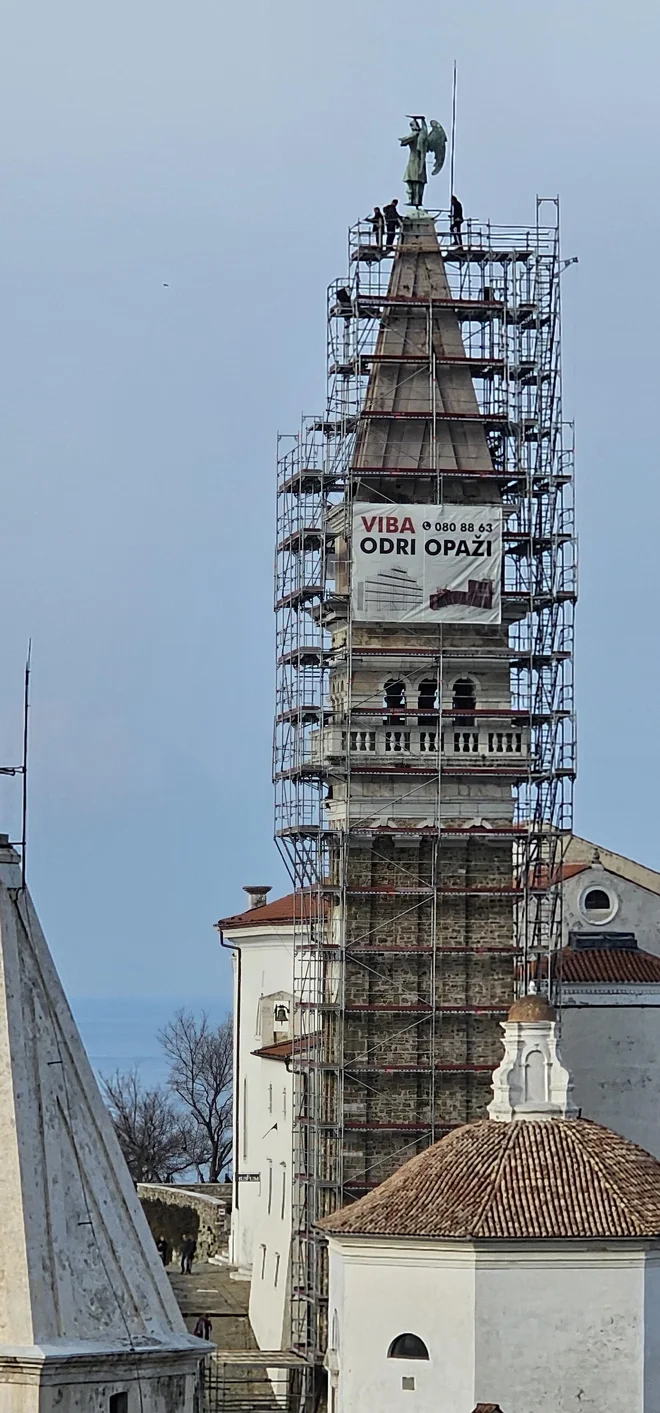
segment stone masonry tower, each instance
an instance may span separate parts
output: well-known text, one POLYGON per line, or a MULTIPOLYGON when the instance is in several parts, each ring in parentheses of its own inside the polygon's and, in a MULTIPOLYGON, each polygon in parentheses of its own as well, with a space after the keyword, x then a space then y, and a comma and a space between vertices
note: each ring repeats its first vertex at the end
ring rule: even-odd
POLYGON ((453 245, 435 218, 418 209, 407 213, 393 257, 379 250, 361 227, 350 233, 350 280, 331 286, 329 308, 329 392, 325 416, 308 420, 280 456, 278 542, 278 690, 276 736, 277 835, 301 898, 296 959, 293 1343, 313 1363, 326 1341, 324 1256, 313 1225, 321 1216, 369 1191, 408 1158, 451 1129, 485 1113, 498 1052, 498 1023, 529 976, 546 976, 559 941, 555 877, 563 831, 569 828, 573 752, 570 658, 574 593, 570 454, 561 443, 558 226, 518 230, 468 227, 464 246, 453 245))

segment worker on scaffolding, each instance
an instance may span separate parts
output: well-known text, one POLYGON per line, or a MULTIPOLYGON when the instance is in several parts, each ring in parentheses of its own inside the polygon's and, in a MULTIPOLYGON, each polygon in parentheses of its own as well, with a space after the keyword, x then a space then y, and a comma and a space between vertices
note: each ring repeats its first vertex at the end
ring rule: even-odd
POLYGON ((456 195, 452 195, 451 200, 450 223, 450 231, 454 244, 462 248, 463 244, 462 233, 462 228, 464 217, 462 204, 456 195))
POLYGON ((386 229, 386 251, 392 251, 393 249, 397 230, 402 227, 403 223, 402 219, 398 210, 398 198, 393 198, 391 202, 383 208, 383 213, 386 229))
POLYGON ((379 206, 375 206, 373 215, 364 219, 371 225, 373 236, 377 248, 380 252, 383 247, 385 227, 385 218, 379 206))

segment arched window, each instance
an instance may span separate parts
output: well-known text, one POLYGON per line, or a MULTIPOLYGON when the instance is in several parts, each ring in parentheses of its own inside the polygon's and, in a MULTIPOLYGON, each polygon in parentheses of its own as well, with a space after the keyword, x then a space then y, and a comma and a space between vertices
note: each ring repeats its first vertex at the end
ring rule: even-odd
POLYGON ((384 693, 384 705, 387 710, 388 714, 384 719, 385 724, 392 725, 404 724, 406 717, 396 714, 397 709, 406 708, 406 690, 405 683, 401 681, 393 681, 385 684, 384 693))
POLYGON ((438 687, 436 681, 431 679, 420 682, 418 690, 418 705, 420 712, 417 723, 421 726, 435 725, 437 721, 438 709, 438 687), (424 715, 421 713, 434 713, 424 715))
POLYGON ((452 694, 452 711, 457 714, 455 718, 455 724, 461 726, 474 726, 474 713, 476 706, 476 691, 474 682, 470 678, 456 679, 453 685, 452 694))
POLYGON ((584 906, 587 911, 609 911, 611 906, 610 898, 606 892, 601 889, 595 888, 588 891, 584 899, 584 906))
POLYGON ((591 887, 586 890, 581 900, 581 906, 584 917, 592 924, 603 924, 611 921, 617 913, 618 901, 614 896, 604 889, 599 887, 591 887))
POLYGON ((428 1350, 424 1342, 417 1336, 411 1333, 403 1333, 393 1340, 388 1351, 388 1358, 399 1358, 419 1360, 429 1360, 428 1350))

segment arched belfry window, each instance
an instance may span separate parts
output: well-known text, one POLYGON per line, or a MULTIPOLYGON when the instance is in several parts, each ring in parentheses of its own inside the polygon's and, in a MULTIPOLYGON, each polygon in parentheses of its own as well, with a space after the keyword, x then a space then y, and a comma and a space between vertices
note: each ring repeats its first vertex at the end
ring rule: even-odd
POLYGON ((418 706, 420 713, 418 720, 419 726, 436 725, 438 716, 438 686, 435 680, 428 679, 421 682, 418 689, 418 706))
POLYGON ((393 681, 385 684, 384 693, 384 705, 388 714, 384 719, 386 724, 391 725, 404 724, 405 716, 396 714, 397 710, 406 707, 406 687, 404 681, 393 681))
POLYGON ((388 1358, 396 1358, 420 1360, 429 1360, 429 1355, 427 1347, 421 1338, 411 1333, 403 1333, 396 1337, 391 1344, 388 1351, 388 1358))
POLYGON ((457 725, 469 726, 474 725, 474 712, 476 708, 476 690, 474 682, 468 678, 461 678, 454 682, 452 692, 452 711, 456 713, 455 720, 457 725))

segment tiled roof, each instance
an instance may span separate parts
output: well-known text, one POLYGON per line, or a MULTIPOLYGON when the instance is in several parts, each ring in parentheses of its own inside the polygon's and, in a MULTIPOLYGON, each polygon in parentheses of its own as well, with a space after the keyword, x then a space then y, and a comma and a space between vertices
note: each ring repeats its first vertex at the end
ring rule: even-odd
POLYGON ((316 1038, 315 1034, 302 1037, 296 1037, 294 1041, 290 1038, 259 1048, 251 1053, 255 1056, 262 1058, 283 1061, 290 1059, 294 1053, 299 1054, 310 1045, 311 1041, 316 1038))
POLYGON ((250 908, 239 914, 220 919, 216 926, 228 932, 236 929, 269 925, 292 925, 295 920, 312 916, 318 907, 316 894, 297 894, 291 893, 281 898, 273 900, 257 908, 250 908))
POLYGON ((268 1045, 262 1047, 252 1052, 253 1055, 261 1058, 285 1062, 292 1057, 293 1051, 293 1042, 289 1037, 288 1039, 268 1045))
POLYGON ((564 985, 590 985, 599 984, 642 985, 660 984, 660 957, 636 948, 596 948, 574 949, 567 947, 561 952, 561 978, 564 985))
POLYGON ((398 1169, 376 1189, 318 1224, 323 1231, 345 1235, 440 1239, 654 1238, 660 1236, 660 1163, 644 1150, 606 1128, 586 1120, 518 1121, 503 1123, 486 1119, 457 1129, 398 1169))

